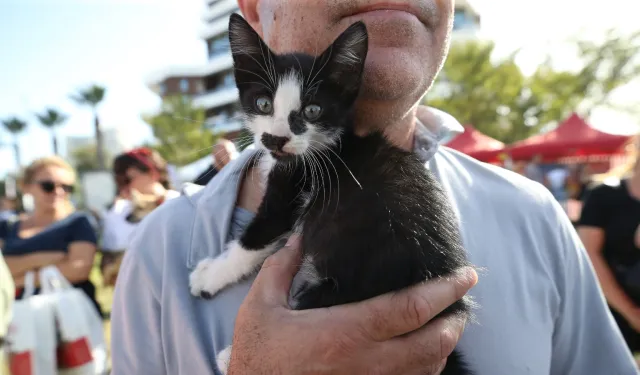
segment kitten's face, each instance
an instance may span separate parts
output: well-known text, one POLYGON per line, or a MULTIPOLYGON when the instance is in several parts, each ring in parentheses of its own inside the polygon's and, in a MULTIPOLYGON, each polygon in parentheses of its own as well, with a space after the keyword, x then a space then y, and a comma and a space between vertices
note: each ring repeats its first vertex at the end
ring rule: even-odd
POLYGON ((367 52, 367 31, 363 23, 356 23, 346 30, 327 50, 317 57, 301 54, 275 55, 241 16, 234 14, 230 20, 230 40, 234 61, 235 76, 243 109, 246 116, 246 126, 253 132, 256 146, 269 152, 277 161, 287 162, 304 153, 326 148, 336 144, 343 130, 351 124, 351 112, 360 87, 362 72, 367 52))
POLYGON ((138 223, 152 211, 159 206, 159 202, 156 196, 143 194, 134 189, 131 193, 131 199, 133 207, 130 213, 126 218, 126 221, 132 223, 138 223))

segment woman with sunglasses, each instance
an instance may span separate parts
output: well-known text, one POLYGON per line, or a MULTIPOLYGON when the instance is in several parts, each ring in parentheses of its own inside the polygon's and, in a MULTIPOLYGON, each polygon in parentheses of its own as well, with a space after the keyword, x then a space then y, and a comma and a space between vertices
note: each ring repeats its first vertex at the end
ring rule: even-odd
MULTIPOLYGON (((181 195, 171 188, 166 161, 155 151, 145 148, 138 148, 117 156, 114 160, 113 171, 118 193, 103 221, 103 231, 102 242, 103 260, 101 267, 104 277, 106 268, 112 264, 119 262, 137 225, 126 220, 133 208, 130 198, 132 189, 147 196, 154 196, 158 204, 181 195)), ((113 284, 115 279, 105 280, 109 284, 113 284)))
POLYGON ((76 212, 70 200, 76 181, 75 171, 67 162, 56 156, 37 159, 23 171, 23 193, 33 196, 33 211, 17 219, 0 221, 0 245, 4 257, 13 277, 17 290, 16 298, 21 298, 25 274, 29 271, 36 271, 44 266, 55 265, 68 280, 77 288, 82 289, 94 303, 99 313, 101 309, 95 298, 95 286, 88 280, 96 251, 97 236, 86 213, 76 212))

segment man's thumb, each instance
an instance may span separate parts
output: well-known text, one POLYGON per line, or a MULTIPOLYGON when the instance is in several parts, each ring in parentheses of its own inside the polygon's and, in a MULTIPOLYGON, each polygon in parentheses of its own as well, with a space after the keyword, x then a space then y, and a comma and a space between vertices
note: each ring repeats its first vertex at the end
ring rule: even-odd
POLYGON ((294 233, 290 238, 285 246, 267 258, 261 268, 252 287, 269 302, 284 306, 288 306, 288 296, 292 281, 295 275, 298 271, 301 263, 301 253, 300 249, 299 236, 294 233))

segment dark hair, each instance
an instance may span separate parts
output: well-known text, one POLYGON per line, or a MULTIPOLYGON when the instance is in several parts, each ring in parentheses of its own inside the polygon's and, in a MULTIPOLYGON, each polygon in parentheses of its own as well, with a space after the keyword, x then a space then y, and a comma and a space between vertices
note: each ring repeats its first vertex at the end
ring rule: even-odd
POLYGON ((157 173, 158 180, 164 188, 168 189, 172 188, 169 178, 168 173, 167 163, 157 151, 146 148, 139 148, 119 155, 114 159, 113 166, 113 171, 116 182, 117 188, 119 190, 125 187, 127 183, 126 171, 131 168, 137 169, 145 173, 157 173))

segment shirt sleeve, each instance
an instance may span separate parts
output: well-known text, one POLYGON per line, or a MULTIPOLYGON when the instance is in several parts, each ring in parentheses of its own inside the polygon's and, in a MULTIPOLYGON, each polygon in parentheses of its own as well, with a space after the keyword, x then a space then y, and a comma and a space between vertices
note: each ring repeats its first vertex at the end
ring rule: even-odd
POLYGON ((552 202, 555 211, 546 213, 550 224, 549 236, 556 232, 550 250, 555 252, 559 263, 556 267, 556 283, 561 302, 556 316, 552 350, 551 375, 618 374, 638 374, 634 360, 609 309, 586 251, 569 220, 559 204, 552 202))
POLYGON ((611 203, 609 198, 610 194, 608 194, 611 188, 605 185, 601 185, 591 189, 586 192, 580 219, 579 220, 579 225, 584 226, 589 226, 601 228, 605 228, 607 224, 609 215, 608 214, 608 205, 611 203))
POLYGON ((166 375, 165 362, 162 345, 160 317, 160 295, 161 275, 158 264, 159 260, 157 255, 163 244, 159 244, 157 233, 160 223, 150 220, 145 220, 141 224, 131 242, 120 268, 116 285, 111 316, 111 339, 112 375, 144 374, 149 375, 166 375))
POLYGON ((71 229, 72 235, 72 242, 89 242, 97 245, 97 237, 95 229, 86 214, 80 214, 73 220, 71 229))

